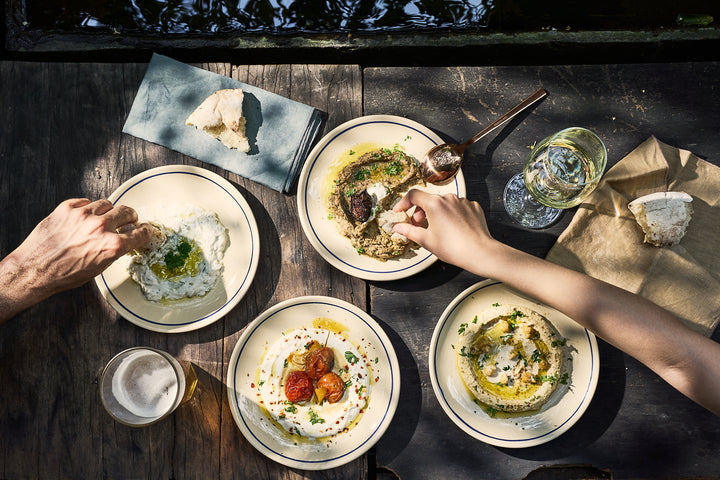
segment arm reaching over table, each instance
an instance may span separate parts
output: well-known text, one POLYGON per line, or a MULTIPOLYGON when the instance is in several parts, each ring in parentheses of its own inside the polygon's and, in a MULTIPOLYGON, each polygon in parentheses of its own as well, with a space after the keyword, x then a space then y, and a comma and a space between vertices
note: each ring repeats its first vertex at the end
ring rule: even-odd
POLYGON ((483 210, 479 204, 453 195, 438 196, 412 189, 395 207, 397 211, 416 207, 411 224, 395 224, 395 231, 422 245, 443 261, 456 265, 475 274, 500 281, 562 312, 602 338, 645 364, 683 394, 714 413, 720 416, 720 345, 689 328, 668 311, 637 295, 586 275, 549 262, 513 248, 493 239, 489 232, 483 210))
POLYGON ((79 286, 100 273, 116 259, 132 249, 140 247, 147 243, 152 235, 152 227, 146 224, 137 225, 137 213, 127 206, 114 206, 107 200, 70 199, 63 202, 47 217, 39 223, 22 244, 0 262, 0 324, 34 304, 58 292, 79 286))

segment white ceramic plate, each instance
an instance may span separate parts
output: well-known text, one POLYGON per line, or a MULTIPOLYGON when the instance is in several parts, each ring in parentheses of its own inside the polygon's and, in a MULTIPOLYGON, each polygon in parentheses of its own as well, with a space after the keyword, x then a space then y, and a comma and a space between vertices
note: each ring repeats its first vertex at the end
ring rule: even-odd
POLYGON ((95 279, 99 290, 114 309, 127 320, 149 330, 169 333, 195 330, 214 322, 229 312, 241 299, 249 289, 257 269, 260 251, 259 235, 255 219, 248 204, 236 188, 219 175, 198 167, 179 165, 171 165, 151 169, 137 175, 121 185, 108 199, 115 204, 123 204, 137 209, 144 207, 160 207, 170 202, 193 204, 217 214, 222 224, 229 230, 230 243, 223 259, 225 270, 213 288, 205 296, 163 303, 149 302, 127 272, 128 255, 121 257, 95 279))
POLYGON ((471 287, 460 294, 445 310, 435 329, 431 342, 429 364, 432 385, 438 400, 447 414, 456 425, 473 437, 486 443, 502 447, 519 448, 534 446, 550 441, 568 430, 581 416, 589 405, 597 385, 599 370, 599 356, 595 336, 563 314, 521 295, 496 281, 487 280, 471 287), (568 385, 559 384, 548 401, 539 411, 526 415, 506 418, 492 417, 474 403, 458 372, 454 347, 458 340, 460 324, 468 322, 477 314, 489 307, 494 303, 526 306, 545 316, 567 340, 566 348, 571 360, 564 359, 564 368, 570 368, 568 385))
POLYGON ((245 329, 234 350, 229 364, 227 381, 229 402, 237 425, 248 441, 262 453, 273 460, 290 467, 308 470, 317 470, 334 468, 349 462, 363 454, 383 435, 390 423, 397 407, 400 385, 399 366, 395 352, 387 336, 378 324, 367 314, 351 304, 330 297, 310 296, 292 299, 278 304, 263 313, 245 329), (298 437, 291 437, 281 427, 270 421, 259 405, 260 400, 256 376, 266 345, 274 343, 285 332, 301 326, 312 327, 313 320, 321 317, 331 319, 344 327, 343 332, 366 356, 373 372, 368 405, 355 427, 326 441, 298 441, 298 437))
MULTIPOLYGON (((434 146, 443 142, 440 137, 419 123, 401 117, 386 115, 375 115, 357 118, 340 125, 324 137, 311 152, 303 167, 298 184, 298 206, 301 225, 311 244, 328 262, 343 272, 362 279, 384 281, 405 278, 421 271, 431 265, 437 258, 424 248, 409 249, 403 256, 383 262, 357 253, 348 239, 339 233, 333 220, 328 218, 327 198, 331 172, 341 156, 358 145, 370 143, 389 148, 399 145, 409 154, 417 159, 422 159, 427 151, 434 146)), ((465 197, 464 175, 460 171, 454 181, 444 186, 428 185, 425 190, 435 193, 453 193, 465 197)))

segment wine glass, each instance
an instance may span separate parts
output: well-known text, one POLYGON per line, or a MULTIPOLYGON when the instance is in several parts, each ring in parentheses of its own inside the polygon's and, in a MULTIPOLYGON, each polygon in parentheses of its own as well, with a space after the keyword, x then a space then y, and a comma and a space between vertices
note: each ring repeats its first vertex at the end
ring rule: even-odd
POLYGON ((511 217, 523 226, 536 229, 547 227, 555 222, 564 210, 580 204, 598 185, 606 166, 607 154, 605 146, 601 139, 591 131, 581 127, 569 127, 546 138, 533 148, 525 163, 523 171, 512 177, 506 186, 503 198, 506 210, 511 217))

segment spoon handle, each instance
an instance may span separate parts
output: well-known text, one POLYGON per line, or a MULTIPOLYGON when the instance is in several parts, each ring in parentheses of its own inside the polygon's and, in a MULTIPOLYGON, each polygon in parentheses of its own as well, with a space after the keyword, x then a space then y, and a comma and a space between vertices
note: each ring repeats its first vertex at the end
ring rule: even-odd
POLYGON ((468 146, 473 144, 505 123, 541 99, 548 95, 548 93, 545 89, 541 88, 528 97, 512 109, 496 120, 474 136, 462 145, 463 149, 468 146))

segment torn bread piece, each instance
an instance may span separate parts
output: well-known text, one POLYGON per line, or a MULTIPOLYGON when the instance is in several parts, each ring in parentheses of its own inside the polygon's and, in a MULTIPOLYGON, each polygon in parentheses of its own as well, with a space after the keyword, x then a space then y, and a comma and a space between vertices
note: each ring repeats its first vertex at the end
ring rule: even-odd
POLYGON ((223 144, 230 148, 245 152, 250 151, 250 145, 245 133, 245 126, 246 120, 243 116, 242 106, 244 97, 242 89, 223 89, 215 92, 204 100, 186 120, 186 125, 193 126, 220 140, 223 144))
POLYGON ((390 210, 386 210, 378 213, 377 219, 379 227, 387 233, 394 240, 403 243, 407 243, 409 242, 408 238, 394 231, 393 226, 398 223, 410 223, 410 216, 409 218, 405 211, 397 212, 390 210))
POLYGON ((628 207, 645 233, 644 242, 660 247, 677 245, 685 234, 693 212, 692 197, 684 192, 657 192, 636 199, 629 203, 628 207))

